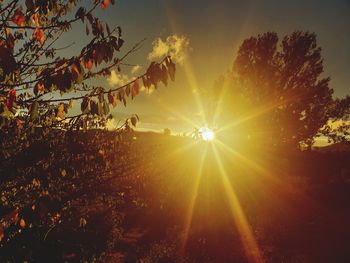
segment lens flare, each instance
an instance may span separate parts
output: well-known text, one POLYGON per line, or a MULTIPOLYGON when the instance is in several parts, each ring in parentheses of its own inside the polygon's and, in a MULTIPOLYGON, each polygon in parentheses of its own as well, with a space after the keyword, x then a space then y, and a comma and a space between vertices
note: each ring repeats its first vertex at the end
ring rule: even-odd
POLYGON ((199 129, 199 134, 200 134, 202 139, 205 141, 211 141, 215 138, 215 134, 214 133, 211 129, 207 128, 203 128, 205 127, 199 129))

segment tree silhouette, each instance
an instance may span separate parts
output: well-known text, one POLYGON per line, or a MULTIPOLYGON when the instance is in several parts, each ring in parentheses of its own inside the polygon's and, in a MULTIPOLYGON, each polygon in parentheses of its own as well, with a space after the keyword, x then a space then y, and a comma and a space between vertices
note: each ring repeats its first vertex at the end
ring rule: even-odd
POLYGON ((329 86, 330 78, 323 77, 323 60, 321 54, 321 49, 316 42, 316 35, 313 33, 296 31, 290 35, 285 36, 279 46, 277 34, 270 32, 246 39, 240 47, 231 71, 216 82, 216 98, 220 97, 220 101, 224 110, 222 115, 225 122, 236 122, 236 129, 253 139, 261 140, 272 146, 309 147, 313 144, 316 135, 324 135, 329 136, 333 133, 332 139, 346 138, 348 127, 346 121, 349 117, 349 97, 342 100, 332 98, 333 91, 329 86), (342 129, 333 130, 330 126, 329 120, 342 120, 342 129))

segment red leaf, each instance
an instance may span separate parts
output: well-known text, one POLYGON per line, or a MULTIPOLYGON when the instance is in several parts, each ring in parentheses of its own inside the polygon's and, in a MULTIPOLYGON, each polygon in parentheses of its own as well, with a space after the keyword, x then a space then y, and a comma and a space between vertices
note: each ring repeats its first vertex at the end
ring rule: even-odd
POLYGON ((24 219, 22 219, 24 218, 20 219, 20 226, 21 228, 25 228, 26 224, 24 219))
POLYGON ((72 64, 71 69, 72 76, 73 80, 77 80, 79 78, 80 74, 80 72, 76 64, 72 64))
POLYGON ((93 60, 92 59, 88 59, 86 62, 84 59, 84 64, 85 68, 88 68, 86 69, 91 70, 93 66, 93 60))
POLYGON ((134 84, 132 90, 132 98, 136 97, 138 95, 139 91, 139 79, 136 79, 134 82, 134 84))
POLYGON ((4 237, 4 230, 2 226, 0 226, 0 243, 4 237))
POLYGON ((103 0, 103 2, 101 4, 101 9, 106 9, 109 5, 110 4, 110 0, 103 0))
POLYGON ((33 33, 33 37, 42 44, 43 44, 45 38, 43 30, 39 29, 40 28, 36 28, 33 33))
POLYGON ((7 105, 8 109, 12 109, 13 105, 14 101, 15 103, 16 97, 16 91, 15 89, 11 89, 8 93, 8 97, 6 103, 6 107, 7 105))
POLYGON ((22 12, 22 7, 18 7, 15 12, 12 18, 12 22, 16 24, 16 25, 21 27, 22 26, 26 23, 25 22, 26 18, 22 12))

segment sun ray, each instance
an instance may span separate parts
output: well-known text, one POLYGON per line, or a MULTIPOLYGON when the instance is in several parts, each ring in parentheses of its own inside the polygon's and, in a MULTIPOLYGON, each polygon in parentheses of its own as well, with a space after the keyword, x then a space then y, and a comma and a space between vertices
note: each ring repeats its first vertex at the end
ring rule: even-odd
MULTIPOLYGON (((206 125, 207 121, 206 114, 204 114, 204 109, 202 101, 199 92, 199 87, 197 79, 193 69, 193 67, 189 59, 185 59, 183 63, 183 64, 185 75, 189 84, 197 109, 199 112, 202 119, 202 123, 201 126, 206 125)), ((177 32, 178 26, 177 26, 174 18, 175 16, 168 7, 168 6, 164 5, 164 9, 170 26, 173 32, 177 32)))
POLYGON ((181 261, 183 257, 185 252, 186 246, 188 240, 189 232, 191 227, 193 214, 196 201, 198 193, 201 177, 203 171, 204 163, 207 154, 208 146, 206 143, 205 148, 205 149, 202 154, 199 165, 194 184, 192 193, 185 219, 184 237, 183 238, 180 251, 180 255, 181 261))
POLYGON ((301 93, 300 95, 296 95, 292 96, 289 97, 284 100, 280 100, 270 104, 258 107, 259 106, 254 107, 255 109, 254 111, 241 118, 234 121, 223 126, 219 129, 219 132, 221 132, 237 126, 252 119, 256 118, 271 111, 292 101, 299 98, 303 98, 302 97, 301 93))
POLYGON ((253 237, 252 231, 241 206, 232 184, 228 178, 227 173, 223 164, 216 148, 214 144, 212 144, 213 151, 222 177, 224 188, 227 195, 231 210, 232 215, 240 235, 246 254, 250 261, 256 263, 260 263, 264 262, 259 248, 254 236, 253 237))

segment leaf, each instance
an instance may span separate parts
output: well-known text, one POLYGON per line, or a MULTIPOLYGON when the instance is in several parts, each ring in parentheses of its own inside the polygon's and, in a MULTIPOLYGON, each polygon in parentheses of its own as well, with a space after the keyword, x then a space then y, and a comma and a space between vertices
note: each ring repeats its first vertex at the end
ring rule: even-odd
POLYGON ((64 177, 68 174, 67 173, 65 169, 62 169, 61 172, 61 176, 64 177))
POLYGON ((139 79, 136 79, 134 82, 132 90, 132 99, 138 95, 139 91, 139 79))
POLYGON ((86 69, 91 70, 93 66, 93 59, 86 59, 88 60, 84 60, 84 64, 85 68, 88 68, 86 69))
POLYGON ((109 5, 110 4, 110 0, 103 0, 101 4, 101 9, 106 9, 109 5))
POLYGON ((86 16, 88 20, 91 25, 93 24, 93 17, 91 13, 88 13, 86 16))
POLYGON ((136 127, 137 120, 138 119, 134 116, 130 118, 130 120, 133 126, 136 127))
POLYGON ((36 28, 33 33, 33 38, 42 44, 44 43, 45 37, 43 30, 39 29, 41 28, 36 28))
POLYGON ((88 25, 86 23, 86 29, 85 27, 86 33, 86 35, 90 35, 88 34, 90 33, 88 25))
POLYGON ((94 115, 98 115, 99 111, 98 113, 98 106, 96 102, 92 100, 90 102, 91 113, 94 115))
POLYGON ((130 95, 130 85, 129 83, 126 87, 125 91, 127 96, 129 97, 130 95))
POLYGON ((105 101, 103 104, 103 114, 106 115, 110 112, 109 104, 105 101))
POLYGON ((0 224, 0 243, 4 237, 4 229, 0 224))
POLYGON ((14 224, 17 223, 18 219, 18 213, 19 211, 17 207, 15 210, 13 210, 10 214, 9 213, 7 217, 9 218, 10 222, 14 224))
POLYGON ((87 220, 84 218, 80 218, 79 225, 81 227, 85 227, 86 223, 87 225, 87 220))
POLYGON ((111 105, 115 108, 117 105, 117 100, 115 96, 116 95, 113 95, 110 91, 108 94, 108 100, 111 105))
POLYGON ((12 18, 12 22, 16 24, 16 25, 20 27, 24 25, 26 20, 26 18, 22 12, 22 8, 21 6, 16 9, 12 18))
POLYGON ((108 24, 106 24, 106 28, 108 35, 111 35, 111 32, 109 27, 108 24))
POLYGON ((10 111, 13 108, 14 104, 14 103, 16 100, 16 91, 15 89, 11 89, 8 93, 8 97, 6 103, 6 105, 10 111))
POLYGON ((165 65, 162 65, 161 70, 161 80, 166 87, 168 83, 168 71, 165 65))
POLYGON ((123 88, 122 88, 120 89, 119 89, 118 94, 118 98, 121 102, 125 97, 125 92, 123 88))
POLYGON ((65 107, 63 103, 60 103, 56 111, 56 117, 61 120, 65 119, 65 107))
POLYGON ((84 18, 86 10, 84 9, 86 8, 80 7, 77 11, 75 15, 75 18, 79 18, 83 21, 81 22, 84 22, 84 18))
POLYGON ((103 116, 103 104, 100 100, 98 103, 98 114, 99 116, 103 116))
POLYGON ((43 82, 41 81, 39 81, 34 87, 34 93, 37 97, 38 94, 43 94, 45 91, 45 87, 43 82))
POLYGON ((77 81, 81 74, 80 69, 79 69, 77 64, 75 63, 74 62, 71 66, 72 79, 75 81, 77 81))
POLYGON ((25 228, 26 224, 24 219, 22 218, 21 217, 20 222, 19 224, 21 228, 25 228))
POLYGON ((84 97, 81 104, 81 109, 82 113, 86 114, 87 113, 90 111, 89 106, 89 99, 88 97, 84 97))
POLYGON ((31 18, 32 22, 35 26, 39 26, 39 20, 38 13, 34 13, 31 18))

